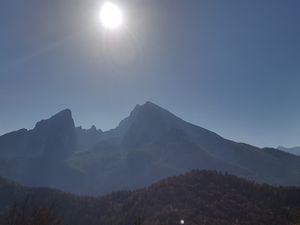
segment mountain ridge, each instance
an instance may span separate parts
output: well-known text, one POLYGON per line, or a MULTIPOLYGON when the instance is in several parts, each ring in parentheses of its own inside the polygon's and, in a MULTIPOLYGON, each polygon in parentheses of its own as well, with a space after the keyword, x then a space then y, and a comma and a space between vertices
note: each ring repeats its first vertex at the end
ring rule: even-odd
POLYGON ((117 127, 108 131, 102 131, 93 126, 89 129, 75 126, 71 111, 67 109, 60 112, 47 120, 42 120, 31 130, 23 130, 5 135, 0 137, 0 175, 13 179, 23 184, 36 186, 45 185, 80 194, 105 194, 113 191, 134 189, 144 187, 164 178, 184 173, 193 169, 206 169, 226 172, 249 179, 276 185, 300 185, 300 158, 274 149, 263 149, 253 146, 228 140, 213 132, 185 121, 172 113, 153 103, 147 102, 142 105, 136 105, 128 117, 121 121, 117 127))

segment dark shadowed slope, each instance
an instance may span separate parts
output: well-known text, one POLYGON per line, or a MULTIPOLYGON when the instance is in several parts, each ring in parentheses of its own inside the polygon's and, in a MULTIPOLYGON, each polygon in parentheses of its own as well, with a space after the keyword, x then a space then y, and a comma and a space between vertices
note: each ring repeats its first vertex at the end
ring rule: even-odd
POLYGON ((178 224, 181 219, 185 220, 186 224, 197 225, 201 224, 218 225, 252 225, 256 224, 265 225, 290 225, 295 224, 300 221, 300 190, 295 188, 277 188, 265 185, 260 185, 229 175, 223 175, 215 172, 203 171, 192 171, 192 172, 176 177, 169 178, 152 185, 149 187, 135 191, 114 193, 101 198, 76 197, 76 196, 53 190, 40 188, 39 189, 25 188, 4 180, 0 180, 0 211, 5 212, 5 208, 15 200, 20 201, 29 195, 33 205, 46 207, 54 203, 55 207, 59 213, 64 219, 66 224, 78 225, 95 224, 109 225, 113 224, 118 225, 123 225, 132 224, 139 218, 144 225, 178 224))

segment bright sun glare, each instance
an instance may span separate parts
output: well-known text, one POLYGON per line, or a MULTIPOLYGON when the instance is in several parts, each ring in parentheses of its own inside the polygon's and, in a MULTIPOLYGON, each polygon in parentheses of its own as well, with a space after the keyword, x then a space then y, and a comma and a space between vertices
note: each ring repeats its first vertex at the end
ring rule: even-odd
POLYGON ((104 27, 108 29, 115 29, 121 26, 123 22, 123 15, 121 10, 119 6, 111 2, 105 2, 102 6, 100 13, 100 19, 104 27))

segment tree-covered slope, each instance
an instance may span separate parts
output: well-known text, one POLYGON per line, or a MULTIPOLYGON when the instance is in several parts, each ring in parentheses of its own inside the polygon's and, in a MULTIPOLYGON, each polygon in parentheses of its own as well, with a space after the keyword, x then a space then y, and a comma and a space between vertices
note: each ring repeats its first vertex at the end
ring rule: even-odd
POLYGON ((80 225, 92 224, 111 225, 123 225, 132 224, 139 220, 145 225, 178 224, 181 219, 185 220, 186 224, 196 225, 200 224, 215 225, 230 225, 234 224, 247 225, 289 225, 295 224, 299 221, 300 205, 300 189, 294 188, 273 187, 266 185, 261 185, 241 179, 231 175, 224 175, 216 172, 206 171, 193 171, 184 175, 166 179, 141 190, 114 193, 100 198, 80 197, 49 189, 41 188, 37 189, 25 188, 5 180, 1 180, 0 189, 1 211, 4 212, 8 205, 16 201, 22 202, 29 195, 34 206, 54 206, 58 213, 64 220, 65 224, 80 225))

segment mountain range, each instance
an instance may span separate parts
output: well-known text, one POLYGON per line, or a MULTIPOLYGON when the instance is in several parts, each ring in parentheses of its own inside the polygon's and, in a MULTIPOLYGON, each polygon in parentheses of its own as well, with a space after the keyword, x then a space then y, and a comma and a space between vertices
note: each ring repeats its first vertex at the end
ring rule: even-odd
POLYGON ((74 193, 84 194, 101 195, 120 190, 130 190, 144 187, 164 178, 184 173, 193 169, 201 169, 222 171, 252 180, 277 185, 300 185, 300 157, 273 148, 261 148, 228 140, 211 131, 185 121, 150 101, 142 105, 137 105, 126 119, 121 121, 116 128, 105 132, 97 129, 94 125, 90 130, 75 126, 71 111, 67 109, 62 111, 50 118, 39 122, 32 130, 23 129, 6 134, 0 137, 0 175, 18 182, 24 185, 51 187, 74 193))

